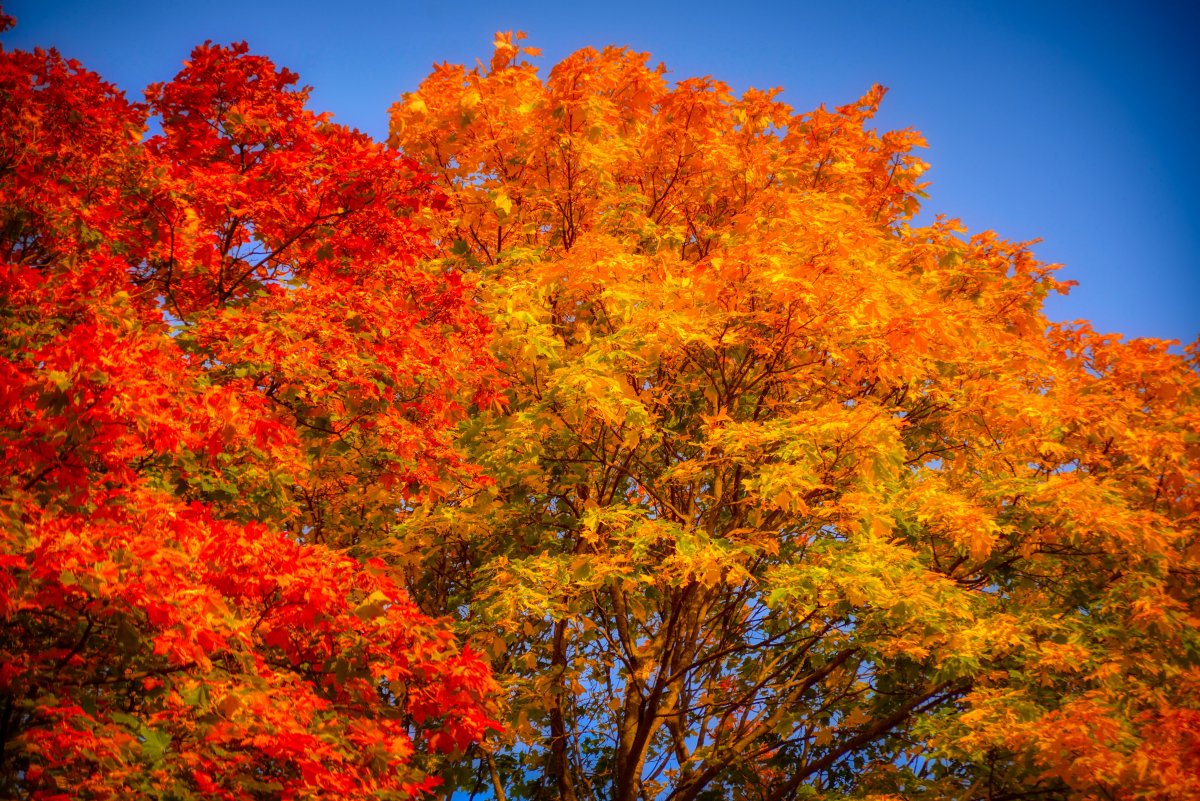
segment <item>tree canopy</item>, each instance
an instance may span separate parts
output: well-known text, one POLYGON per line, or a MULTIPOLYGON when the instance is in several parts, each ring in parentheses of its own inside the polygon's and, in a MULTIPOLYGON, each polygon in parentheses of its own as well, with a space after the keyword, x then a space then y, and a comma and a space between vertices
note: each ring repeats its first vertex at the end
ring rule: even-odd
POLYGON ((504 404, 482 409, 459 427, 464 452, 496 482, 422 505, 381 555, 408 571, 413 592, 428 609, 467 610, 458 628, 489 654, 507 696, 507 730, 487 758, 510 798, 651 799, 844 797, 1184 797, 1200 790, 1197 634, 1197 347, 1180 357, 1163 342, 1098 335, 1085 324, 1051 324, 1041 310, 1045 295, 1068 288, 1022 244, 964 231, 957 221, 913 222, 922 193, 919 134, 870 129, 882 88, 847 106, 797 114, 768 91, 735 96, 716 79, 669 81, 643 54, 616 48, 575 52, 542 79, 515 37, 499 36, 490 67, 442 66, 393 109, 392 144, 417 160, 449 198, 449 212, 428 217, 441 264, 479 276, 479 303, 497 328, 493 348, 507 384, 504 404))
POLYGON ((133 104, 91 72, 53 52, 0 52, 0 445, 0 538, 0 793, 6 797, 68 798, 406 797, 439 782, 426 768, 430 754, 464 748, 492 725, 487 698, 494 685, 485 664, 415 606, 381 563, 353 560, 353 546, 394 516, 403 499, 464 470, 445 437, 460 395, 488 366, 478 344, 488 326, 465 299, 458 278, 420 266, 427 239, 411 215, 437 198, 408 160, 309 111, 292 75, 239 47, 205 45, 171 83, 150 88, 147 105, 133 104), (143 141, 147 112, 157 115, 162 132, 143 141))
POLYGON ((580 50, 541 77, 519 35, 498 34, 490 65, 442 65, 393 107, 387 146, 310 110, 296 76, 241 46, 200 45, 180 73, 136 102, 57 52, 0 51, 0 796, 20 798, 444 798, 782 801, 795 798, 1184 799, 1200 794, 1200 509, 1200 346, 1121 338, 1045 317, 1045 296, 1070 289, 1029 248, 944 218, 922 223, 921 135, 872 129, 882 87, 845 106, 797 114, 772 90, 737 94, 711 77, 673 82, 641 52, 580 50))

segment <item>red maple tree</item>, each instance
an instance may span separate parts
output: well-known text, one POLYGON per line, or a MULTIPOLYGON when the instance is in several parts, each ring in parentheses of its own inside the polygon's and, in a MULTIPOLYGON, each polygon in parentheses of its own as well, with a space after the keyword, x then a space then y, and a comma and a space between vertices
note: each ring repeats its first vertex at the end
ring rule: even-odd
POLYGON ((460 412, 458 397, 485 399, 484 321, 467 305, 460 277, 419 267, 427 236, 410 214, 438 199, 410 161, 308 109, 294 75, 238 46, 203 45, 173 82, 152 87, 143 106, 57 52, 0 51, 0 445, 5 457, 0 486, 0 795, 23 797, 393 797, 432 787, 431 755, 464 748, 492 726, 487 698, 494 685, 487 666, 414 605, 378 561, 353 559, 344 548, 365 550, 409 497, 463 471, 444 433, 460 412), (143 142, 149 112, 161 119, 161 133, 143 142), (479 384, 463 386, 452 375, 477 375, 479 384))

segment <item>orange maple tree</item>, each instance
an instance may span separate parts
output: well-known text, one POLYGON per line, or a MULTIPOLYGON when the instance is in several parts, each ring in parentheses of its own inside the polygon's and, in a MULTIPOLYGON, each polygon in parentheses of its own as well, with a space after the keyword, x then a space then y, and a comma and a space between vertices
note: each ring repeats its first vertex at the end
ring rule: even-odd
POLYGON ((308 109, 295 76, 238 46, 204 45, 172 82, 149 89, 147 105, 131 103, 97 76, 54 52, 0 51, 0 489, 0 796, 27 798, 406 798, 438 784, 430 769, 438 754, 465 749, 493 726, 488 698, 494 687, 487 665, 416 607, 379 561, 357 561, 347 552, 376 535, 407 501, 451 478, 471 480, 444 432, 461 412, 459 398, 485 400, 488 359, 479 344, 488 326, 466 300, 459 276, 420 265, 428 240, 412 214, 439 202, 426 177, 404 158, 308 109), (148 112, 159 116, 161 133, 143 142, 148 112))
POLYGON ((499 35, 490 66, 443 65, 393 109, 392 141, 435 177, 450 199, 448 213, 428 216, 441 264, 479 276, 479 301, 497 327, 493 347, 508 385, 505 404, 479 409, 461 429, 462 446, 497 482, 433 500, 404 521, 386 559, 409 570, 411 590, 428 608, 461 614, 460 630, 489 652, 508 697, 507 730, 463 766, 463 788, 487 781, 496 797, 569 799, 1016 798, 1188 798, 1200 792, 1199 542, 1200 395, 1195 344, 1181 356, 1165 342, 1098 335, 1085 324, 1051 324, 1041 310, 1045 295, 1068 288, 1022 244, 965 231, 955 220, 916 223, 923 169, 916 132, 871 129, 882 88, 849 105, 797 115, 770 91, 736 95, 712 78, 671 82, 642 55, 618 48, 577 51, 542 78, 515 37, 499 35))

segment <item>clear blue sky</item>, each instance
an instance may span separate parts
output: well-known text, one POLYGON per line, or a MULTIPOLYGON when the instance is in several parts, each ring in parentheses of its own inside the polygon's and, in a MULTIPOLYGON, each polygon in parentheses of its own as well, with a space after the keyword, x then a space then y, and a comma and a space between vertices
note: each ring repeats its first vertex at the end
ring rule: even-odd
POLYGON ((19 22, 5 37, 6 47, 55 46, 138 98, 147 83, 172 78, 193 45, 208 39, 221 42, 240 40, 300 74, 302 83, 314 87, 312 107, 380 138, 386 135, 386 108, 404 92, 414 90, 434 62, 488 60, 494 31, 523 28, 544 52, 544 69, 578 47, 618 44, 649 52, 678 78, 710 74, 738 89, 783 86, 785 100, 799 110, 856 99, 875 81, 890 87, 879 126, 921 129, 931 145, 922 156, 932 164, 929 212, 961 217, 972 230, 994 229, 1009 240, 1043 239, 1034 252, 1044 261, 1065 264, 1062 275, 1081 282, 1069 298, 1050 303, 1052 319, 1090 318, 1099 330, 1192 341, 1200 332, 1200 108, 1199 6, 1192 0, 1040 0, 939 1, 853 0, 736 2, 627 0, 532 2, 439 2, 435 0, 190 0, 5 0, 4 6, 19 22))

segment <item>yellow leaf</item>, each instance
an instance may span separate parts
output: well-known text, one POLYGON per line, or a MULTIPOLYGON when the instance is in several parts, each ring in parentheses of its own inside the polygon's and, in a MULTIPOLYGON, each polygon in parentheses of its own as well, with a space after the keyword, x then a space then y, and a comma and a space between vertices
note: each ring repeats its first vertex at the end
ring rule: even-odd
POLYGON ((481 101, 481 94, 476 90, 472 89, 464 93, 459 100, 459 107, 464 110, 469 110, 473 109, 479 105, 481 101))
POLYGON ((513 205, 511 200, 503 190, 497 190, 493 195, 493 203, 496 209, 502 213, 502 216, 507 216, 511 211, 513 205))

